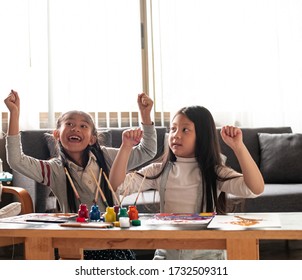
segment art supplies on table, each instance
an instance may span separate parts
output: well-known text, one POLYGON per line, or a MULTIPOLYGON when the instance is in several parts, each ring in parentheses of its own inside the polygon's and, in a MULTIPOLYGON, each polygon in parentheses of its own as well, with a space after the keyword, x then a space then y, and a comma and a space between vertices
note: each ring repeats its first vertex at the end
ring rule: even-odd
POLYGON ((89 213, 89 217, 90 221, 100 221, 101 217, 101 213, 99 209, 98 205, 95 204, 91 206, 91 209, 89 213))
POLYGON ((158 213, 146 221, 147 224, 152 225, 190 225, 194 224, 201 225, 207 225, 215 215, 215 213, 158 213))
POLYGON ((107 222, 112 222, 110 223, 117 221, 116 216, 116 214, 114 210, 114 207, 106 207, 106 211, 103 216, 104 217, 104 221, 107 222))
POLYGON ((258 228, 262 228, 281 227, 281 223, 278 215, 273 215, 269 213, 237 213, 239 214, 233 213, 235 214, 223 215, 216 215, 214 219, 209 223, 208 228, 214 229, 233 230, 237 229, 258 228))
POLYGON ((27 222, 33 222, 52 223, 65 223, 70 220, 73 220, 76 216, 77 218, 77 214, 71 213, 47 213, 45 214, 41 213, 37 213, 35 214, 29 214, 31 215, 24 220, 27 222))
POLYGON ((130 221, 129 217, 120 217, 119 219, 120 227, 123 228, 129 228, 130 226, 130 221))
POLYGON ((64 223, 68 221, 73 220, 77 217, 77 213, 29 213, 31 214, 27 214, 21 215, 5 218, 0 219, 0 222, 17 223, 64 223))
POLYGON ((128 206, 128 210, 127 212, 130 219, 131 220, 138 220, 139 218, 139 214, 137 209, 135 205, 130 205, 128 206))
POLYGON ((100 222, 87 222, 83 223, 77 222, 74 223, 70 222, 65 222, 67 223, 62 223, 59 225, 63 227, 80 228, 112 228, 113 226, 113 224, 112 223, 100 222))

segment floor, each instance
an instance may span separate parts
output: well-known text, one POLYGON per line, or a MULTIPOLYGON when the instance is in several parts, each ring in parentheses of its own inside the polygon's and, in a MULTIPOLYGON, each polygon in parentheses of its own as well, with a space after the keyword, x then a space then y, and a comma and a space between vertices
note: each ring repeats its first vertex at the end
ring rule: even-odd
POLYGON ((260 249, 259 251, 261 260, 302 260, 302 240, 278 241, 274 241, 268 240, 270 241, 261 241, 260 244, 260 249))
MULTIPOLYGON (((261 260, 302 260, 302 240, 280 241, 274 241, 268 240, 270 241, 260 241, 260 249, 259 251, 261 260)), ((23 250, 22 245, 16 245, 15 248, 9 247, 4 247, 0 248, 0 260, 19 259, 23 259, 23 250)), ((153 256, 153 251, 149 250, 141 250, 143 251, 138 251, 137 255, 137 259, 144 260, 151 260, 153 256)))

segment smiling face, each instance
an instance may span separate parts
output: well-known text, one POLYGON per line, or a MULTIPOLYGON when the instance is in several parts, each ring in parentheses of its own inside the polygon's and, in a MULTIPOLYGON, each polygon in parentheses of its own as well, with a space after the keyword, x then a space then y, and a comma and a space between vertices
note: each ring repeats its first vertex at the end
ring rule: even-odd
POLYGON ((61 144, 67 153, 73 160, 81 165, 83 152, 87 147, 87 146, 95 143, 96 139, 94 132, 94 125, 92 120, 88 114, 81 112, 73 111, 65 114, 59 119, 58 123, 57 128, 54 132, 55 137, 61 144))
POLYGON ((172 151, 175 155, 175 156, 189 158, 195 157, 195 146, 196 138, 195 127, 194 123, 183 114, 177 114, 172 121, 170 130, 169 135, 169 146, 172 151))

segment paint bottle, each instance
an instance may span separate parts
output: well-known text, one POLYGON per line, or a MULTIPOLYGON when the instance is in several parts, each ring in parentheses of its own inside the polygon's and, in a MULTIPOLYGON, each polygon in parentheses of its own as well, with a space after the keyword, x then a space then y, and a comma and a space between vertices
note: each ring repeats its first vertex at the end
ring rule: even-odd
POLYGON ((122 207, 119 209, 118 218, 123 217, 129 217, 127 212, 127 208, 122 207))
POLYGON ((78 222, 86 222, 86 218, 87 220, 89 216, 88 217, 88 212, 87 205, 85 204, 81 204, 79 205, 78 216, 76 220, 78 222))
POLYGON ((129 206, 128 207, 128 215, 131 221, 132 220, 138 220, 139 216, 138 218, 138 211, 136 207, 137 206, 131 205, 129 206))
POLYGON ((95 205, 92 205, 89 215, 90 221, 99 221, 100 219, 100 211, 98 205, 94 204, 95 205))
POLYGON ((120 206, 119 205, 115 205, 114 207, 114 211, 116 214, 116 221, 118 221, 119 217, 118 216, 120 208, 120 206))
POLYGON ((130 221, 128 216, 126 217, 121 216, 119 220, 120 226, 122 228, 129 228, 130 226, 130 221))
POLYGON ((104 215, 105 222, 116 222, 116 214, 114 210, 114 207, 106 207, 106 211, 104 215))

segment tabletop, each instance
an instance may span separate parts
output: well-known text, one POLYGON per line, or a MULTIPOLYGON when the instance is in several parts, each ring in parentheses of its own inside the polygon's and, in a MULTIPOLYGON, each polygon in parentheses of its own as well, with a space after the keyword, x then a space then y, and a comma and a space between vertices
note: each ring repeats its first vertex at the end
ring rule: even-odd
POLYGON ((270 239, 302 239, 302 213, 241 213, 239 214, 229 214, 220 221, 221 216, 215 216, 210 224, 188 224, 176 224, 166 223, 158 224, 150 222, 151 215, 140 214, 140 218, 142 222, 142 226, 133 226, 125 229, 116 227, 110 228, 75 228, 63 227, 58 223, 49 223, 33 222, 29 223, 3 222, 0 221, 0 245, 10 240, 24 242, 26 250, 26 259, 53 259, 53 253, 51 248, 59 248, 60 252, 67 258, 81 258, 83 248, 120 249, 154 249, 158 248, 173 249, 226 249, 227 253, 228 259, 259 259, 259 240, 270 239), (248 226, 241 226, 237 224, 229 224, 235 216, 242 218, 253 219, 258 220, 260 225, 248 226), (272 223, 264 223, 266 218, 273 219, 272 223), (260 226, 262 221, 265 226, 260 226), (214 227, 210 227, 212 222, 214 227))

